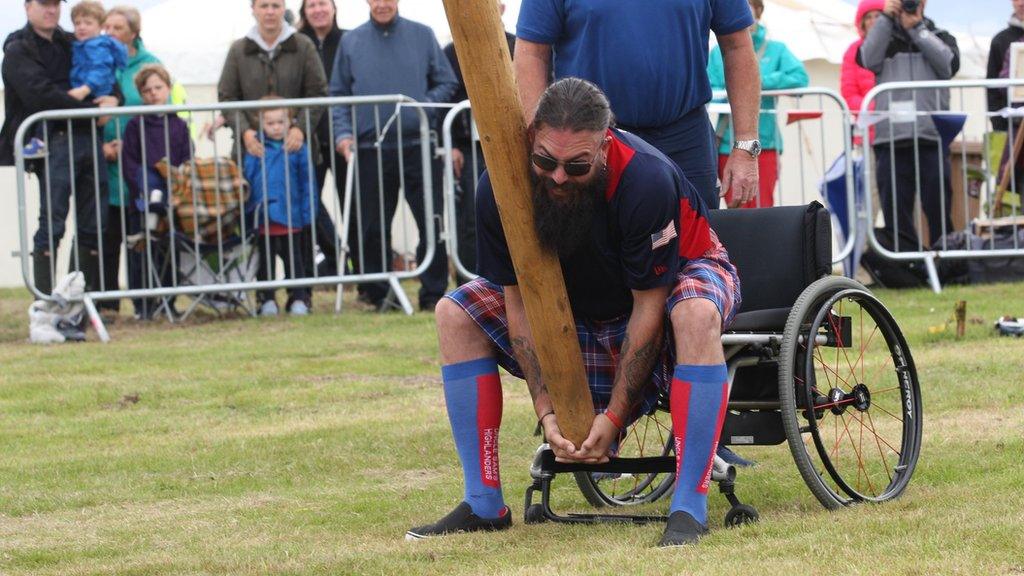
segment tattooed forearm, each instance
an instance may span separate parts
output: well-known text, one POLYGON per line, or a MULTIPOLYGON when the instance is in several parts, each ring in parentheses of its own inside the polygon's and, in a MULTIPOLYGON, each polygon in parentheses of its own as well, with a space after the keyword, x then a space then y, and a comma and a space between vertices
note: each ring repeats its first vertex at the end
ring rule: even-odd
POLYGON ((547 390, 542 380, 539 360, 528 338, 522 337, 513 337, 512 342, 513 354, 524 373, 531 396, 536 404, 538 398, 547 395, 547 390))
POLYGON ((636 346, 628 328, 618 356, 612 398, 608 408, 625 417, 641 402, 646 387, 650 385, 653 368, 661 352, 661 333, 659 329, 649 334, 640 329, 640 345, 636 346))
POLYGON ((643 343, 634 351, 630 349, 631 355, 623 354, 620 372, 621 384, 624 388, 627 409, 631 410, 638 405, 643 395, 644 389, 650 384, 653 367, 660 352, 660 337, 656 336, 651 340, 643 343))

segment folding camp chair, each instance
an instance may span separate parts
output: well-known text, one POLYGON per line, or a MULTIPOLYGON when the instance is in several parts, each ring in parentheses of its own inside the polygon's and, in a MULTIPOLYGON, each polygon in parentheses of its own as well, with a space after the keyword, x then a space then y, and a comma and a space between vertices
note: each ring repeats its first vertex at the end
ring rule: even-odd
MULTIPOLYGON (((164 162, 157 164, 157 170, 168 182, 171 193, 170 211, 173 216, 169 234, 172 239, 172 258, 166 259, 177 271, 177 286, 205 286, 255 281, 256 259, 255 229, 243 210, 249 194, 248 186, 235 162, 228 158, 192 159, 179 167, 170 167, 164 162)), ((193 295, 193 301, 181 316, 188 318, 201 304, 219 314, 234 310, 242 310, 249 314, 253 313, 246 291, 210 292, 193 295)))

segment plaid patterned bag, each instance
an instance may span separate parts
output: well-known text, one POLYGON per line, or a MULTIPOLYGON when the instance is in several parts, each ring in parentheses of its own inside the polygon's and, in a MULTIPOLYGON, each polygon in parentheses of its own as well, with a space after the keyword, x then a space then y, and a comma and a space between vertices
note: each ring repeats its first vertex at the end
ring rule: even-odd
POLYGON ((219 238, 226 238, 236 235, 244 204, 249 194, 248 186, 235 162, 228 158, 196 158, 177 167, 169 166, 165 158, 156 165, 157 171, 166 179, 171 192, 171 203, 176 217, 175 224, 178 230, 201 243, 216 244, 219 238))

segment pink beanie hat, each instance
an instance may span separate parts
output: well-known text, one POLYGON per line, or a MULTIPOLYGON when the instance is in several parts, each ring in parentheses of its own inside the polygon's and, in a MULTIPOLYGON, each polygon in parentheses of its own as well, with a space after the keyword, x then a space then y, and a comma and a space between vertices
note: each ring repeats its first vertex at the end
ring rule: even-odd
POLYGON ((869 12, 874 11, 883 11, 885 6, 885 0, 861 0, 858 5, 856 13, 855 26, 860 29, 865 15, 869 12))

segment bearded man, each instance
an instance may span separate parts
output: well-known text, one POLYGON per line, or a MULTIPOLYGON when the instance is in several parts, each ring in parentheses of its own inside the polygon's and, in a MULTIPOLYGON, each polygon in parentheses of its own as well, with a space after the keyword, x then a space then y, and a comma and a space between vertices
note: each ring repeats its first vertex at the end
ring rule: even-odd
POLYGON ((477 237, 479 278, 449 293, 436 308, 446 406, 465 480, 464 501, 438 522, 407 531, 408 540, 456 532, 508 529, 512 518, 503 498, 499 472, 498 439, 503 404, 498 366, 527 381, 539 423, 556 458, 584 463, 599 463, 613 457, 619 436, 634 419, 653 410, 661 393, 669 395, 675 436, 678 478, 661 546, 692 543, 707 531, 707 491, 715 448, 725 414, 728 386, 720 335, 740 305, 739 280, 727 254, 706 220, 707 208, 677 165, 642 139, 614 127, 608 99, 593 83, 570 77, 553 83, 543 94, 530 127, 532 180, 536 231, 543 246, 558 253, 575 321, 597 416, 587 439, 577 447, 563 437, 540 371, 533 340, 488 175, 482 176, 477 192, 477 237))

